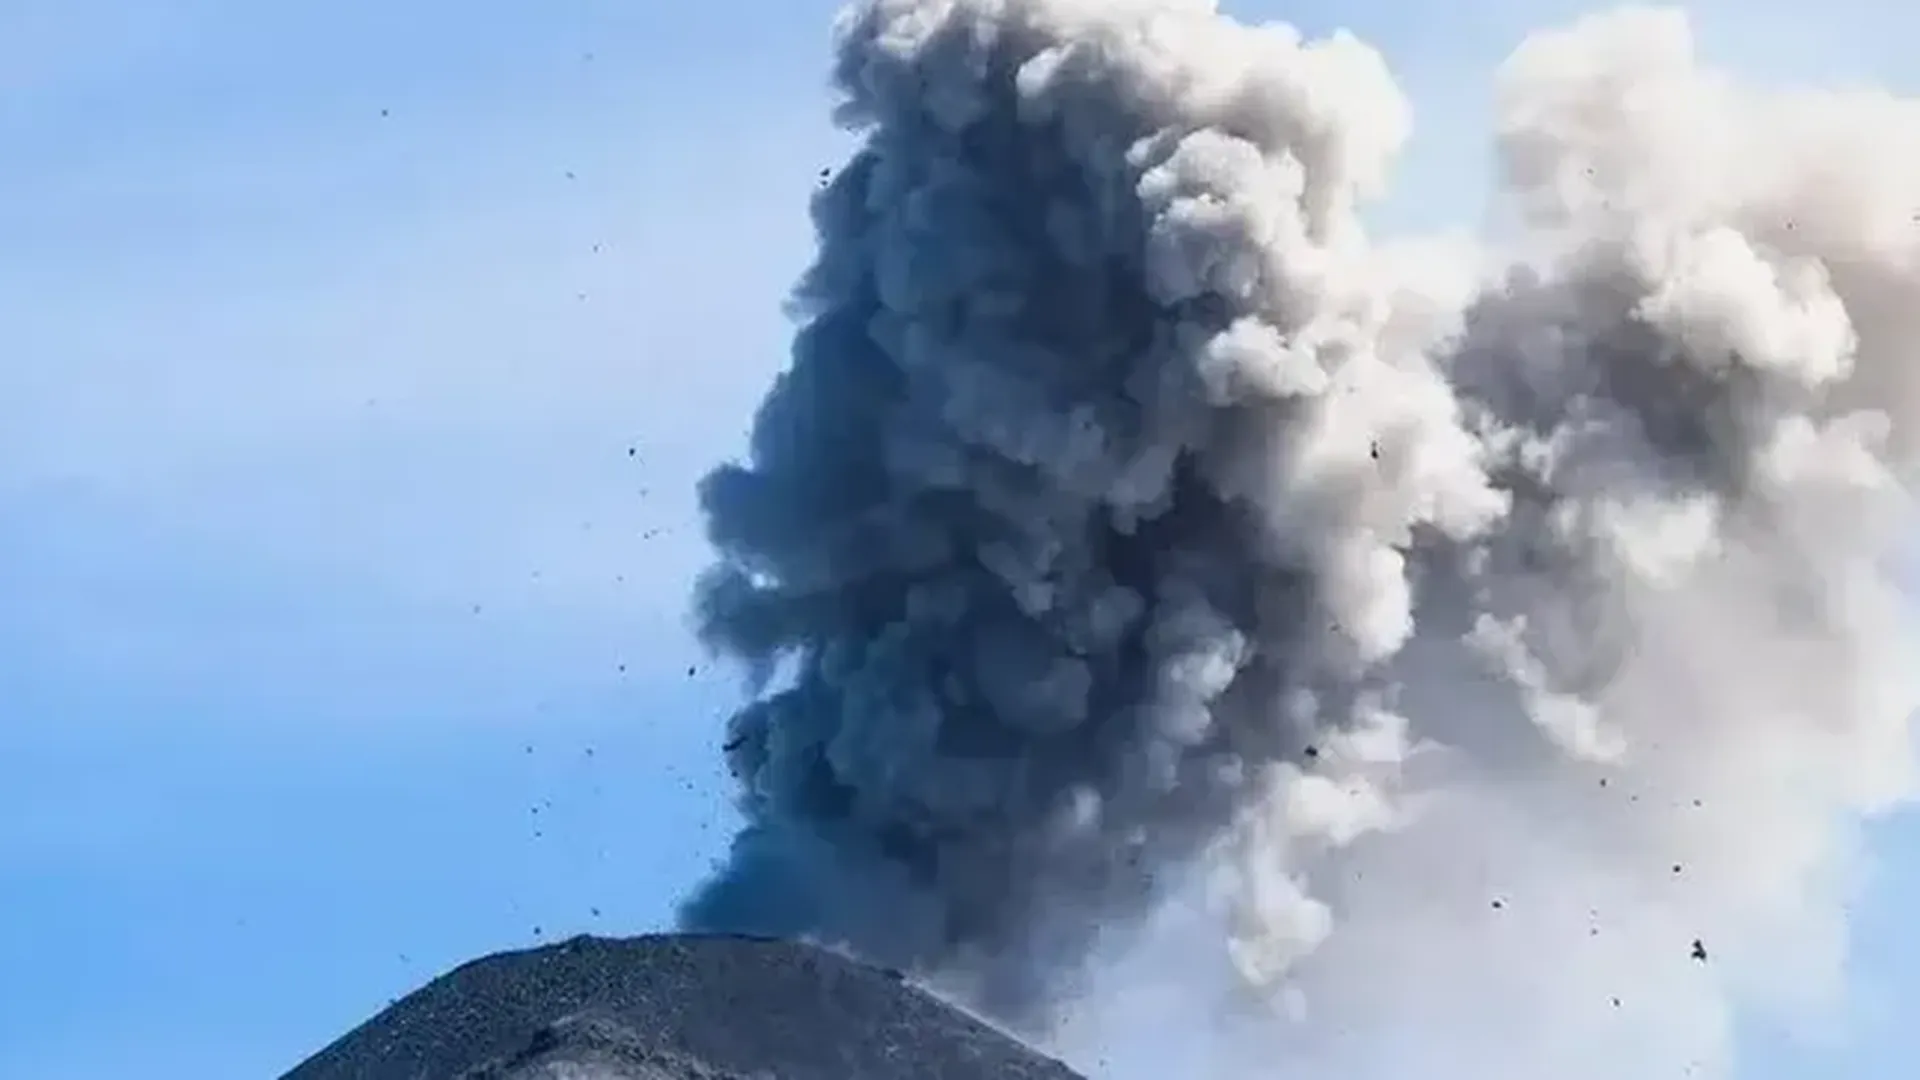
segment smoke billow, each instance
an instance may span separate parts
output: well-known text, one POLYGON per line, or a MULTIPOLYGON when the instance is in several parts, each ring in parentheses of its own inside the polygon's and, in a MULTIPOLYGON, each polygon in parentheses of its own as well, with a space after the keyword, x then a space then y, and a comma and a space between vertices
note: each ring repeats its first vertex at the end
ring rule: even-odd
POLYGON ((1361 225, 1412 119, 1381 58, 1359 41, 1229 21, 1207 0, 870 0, 844 16, 834 76, 862 148, 816 197, 819 256, 797 291, 794 359, 759 409, 747 463, 717 469, 702 491, 720 561, 699 594, 704 635, 754 674, 755 700, 733 717, 726 746, 748 820, 726 864, 685 903, 688 926, 826 938, 939 980, 1010 1023, 1076 1047, 1161 1044, 1160 1076, 1280 1066, 1577 1077, 1722 1061, 1732 1006, 1814 1004, 1840 965, 1855 823, 1911 791, 1906 617, 1898 578, 1920 432, 1920 104, 1869 94, 1760 94, 1698 67, 1680 15, 1630 10, 1528 40, 1499 74, 1502 253, 1434 243, 1378 244, 1361 225))

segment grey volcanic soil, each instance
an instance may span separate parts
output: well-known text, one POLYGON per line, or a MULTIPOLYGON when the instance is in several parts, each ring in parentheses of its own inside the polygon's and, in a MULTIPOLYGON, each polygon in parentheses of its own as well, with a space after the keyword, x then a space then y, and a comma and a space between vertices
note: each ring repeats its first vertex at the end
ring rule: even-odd
POLYGON ((623 939, 582 937, 535 950, 496 954, 468 963, 407 996, 286 1074, 285 1080, 920 1080, 1083 1080, 1077 1074, 892 975, 806 945, 724 936, 662 935, 623 939))

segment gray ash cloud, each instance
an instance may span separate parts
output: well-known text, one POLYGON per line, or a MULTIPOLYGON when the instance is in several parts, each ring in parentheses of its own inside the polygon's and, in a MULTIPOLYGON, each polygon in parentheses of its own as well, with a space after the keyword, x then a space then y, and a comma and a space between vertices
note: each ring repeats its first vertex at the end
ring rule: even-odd
MULTIPOLYGON (((815 198, 818 257, 796 291, 793 361, 759 408, 748 459, 713 471, 701 492, 719 562, 699 589, 699 625, 712 647, 745 663, 756 692, 725 737, 747 822, 724 866, 685 902, 686 926, 821 938, 930 975, 1017 1027, 1058 1034, 1090 999, 1117 1016, 1115 972, 1154 954, 1156 976, 1286 1005, 1238 1044, 1311 1012, 1357 1032, 1393 1029, 1457 1063, 1583 1069, 1718 1055, 1729 1003, 1811 983, 1834 966, 1851 822, 1909 794, 1907 619, 1893 564, 1905 540, 1920 388, 1907 342, 1920 340, 1920 108, 1888 97, 1751 92, 1697 66, 1678 15, 1630 11, 1534 37, 1500 73, 1502 204, 1519 227, 1521 253, 1370 238, 1360 222, 1411 122, 1382 59, 1360 42, 1235 23, 1201 2, 873 0, 844 16, 834 72, 860 150, 815 198), (1589 1016, 1633 980, 1657 986, 1632 1050, 1592 1056, 1589 1016), (1703 974, 1685 947, 1705 926, 1730 943, 1703 974), (1173 954, 1151 948, 1169 910, 1187 912, 1173 954)), ((1358 1041, 1294 1031, 1274 1043, 1327 1061, 1385 1060, 1358 1041)))

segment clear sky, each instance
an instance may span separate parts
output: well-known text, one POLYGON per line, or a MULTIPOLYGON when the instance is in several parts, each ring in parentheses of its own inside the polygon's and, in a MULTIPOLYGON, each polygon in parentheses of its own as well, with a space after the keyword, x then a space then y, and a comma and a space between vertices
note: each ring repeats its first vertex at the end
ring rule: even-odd
MULTIPOLYGON (((806 194, 845 144, 828 126, 822 78, 832 1, 496 0, 0 0, 0 1077, 273 1076, 398 994, 473 954, 581 932, 656 929, 730 828, 714 748, 731 689, 702 669, 681 623, 686 585, 702 556, 689 488, 700 470, 735 449, 759 391, 783 358, 782 292, 807 258, 806 194)), ((1357 31, 1390 53, 1423 124, 1387 219, 1421 226, 1472 219, 1483 168, 1485 74, 1526 28, 1585 6, 1568 0, 1255 2, 1229 10, 1357 31)), ((1744 1078, 1906 1078, 1920 1037, 1898 1014, 1920 988, 1920 827, 1881 829, 1882 870, 1856 916, 1861 956, 1844 1042, 1798 1048, 1756 1033, 1744 1078)), ((1728 0, 1699 19, 1707 52, 1758 77, 1875 81, 1920 93, 1909 62, 1920 14, 1893 2, 1728 0)))

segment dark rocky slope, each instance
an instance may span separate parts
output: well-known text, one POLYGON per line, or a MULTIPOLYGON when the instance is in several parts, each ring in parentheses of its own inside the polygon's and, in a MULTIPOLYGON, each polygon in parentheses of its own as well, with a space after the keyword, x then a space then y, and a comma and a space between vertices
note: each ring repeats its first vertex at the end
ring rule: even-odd
POLYGON ((805 945, 723 936, 662 935, 624 939, 580 938, 533 950, 497 954, 468 963, 407 996, 286 1074, 283 1080, 874 1080, 1080 1080, 1077 1074, 886 972, 805 945))

